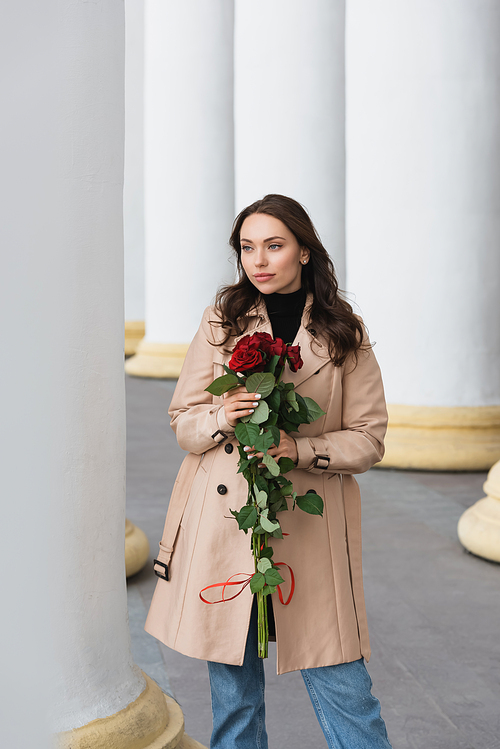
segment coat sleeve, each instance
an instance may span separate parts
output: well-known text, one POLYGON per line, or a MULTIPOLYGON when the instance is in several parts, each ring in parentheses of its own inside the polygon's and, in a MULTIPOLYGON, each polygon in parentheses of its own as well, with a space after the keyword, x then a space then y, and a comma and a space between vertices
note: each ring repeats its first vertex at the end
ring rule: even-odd
POLYGON ((221 398, 215 398, 204 389, 214 381, 214 369, 213 364, 216 347, 211 343, 215 343, 214 328, 208 321, 213 318, 213 308, 207 306, 199 328, 188 350, 168 412, 171 418, 171 426, 175 433, 179 445, 182 449, 199 455, 216 446, 227 437, 234 435, 234 427, 230 426, 226 420, 221 398))
MULTIPOLYGON (((298 456, 297 467, 316 474, 327 473, 357 474, 367 471, 372 465, 381 460, 384 454, 384 439, 387 427, 387 412, 380 368, 371 347, 358 351, 358 361, 355 367, 354 355, 350 355, 346 360, 342 382, 342 430, 324 433, 317 437, 296 437, 298 456), (325 468, 315 466, 316 458, 321 455, 329 456, 329 465, 325 468)), ((364 343, 369 342, 365 332, 364 343)), ((326 461, 319 461, 320 465, 325 465, 326 461)))

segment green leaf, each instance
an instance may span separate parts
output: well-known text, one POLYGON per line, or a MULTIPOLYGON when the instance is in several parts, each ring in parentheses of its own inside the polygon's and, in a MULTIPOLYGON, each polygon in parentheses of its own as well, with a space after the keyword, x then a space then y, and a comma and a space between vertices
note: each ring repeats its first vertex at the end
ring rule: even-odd
POLYGON ((266 467, 272 476, 278 476, 280 473, 280 467, 273 457, 267 454, 262 458, 262 462, 266 467))
POLYGON ((271 559, 274 551, 272 547, 268 546, 270 547, 266 547, 261 550, 260 555, 261 559, 265 557, 266 558, 271 559))
POLYGON ((293 410, 292 404, 288 404, 291 408, 286 413, 285 417, 287 421, 295 425, 293 429, 298 432, 297 425, 304 423, 303 419, 298 412, 293 410))
POLYGON ((208 387, 204 389, 214 395, 219 396, 233 388, 239 385, 239 380, 235 374, 227 374, 218 378, 208 386, 208 387))
POLYGON ((281 474, 285 474, 295 468, 294 461, 287 457, 281 457, 278 462, 280 471, 281 474))
POLYGON ((272 433, 273 438, 273 442, 276 447, 279 447, 281 436, 279 428, 275 426, 269 426, 268 431, 272 433))
POLYGON ((302 420, 301 423, 310 423, 311 420, 307 409, 304 402, 303 403, 303 399, 300 400, 302 401, 297 401, 298 407, 298 414, 302 420))
POLYGON ((288 390, 286 393, 286 401, 290 402, 294 402, 298 399, 296 399, 296 395, 294 390, 288 390))
POLYGON ((258 474, 255 478, 255 485, 259 491, 264 491, 268 492, 269 490, 269 486, 268 482, 263 476, 259 475, 258 474))
POLYGON ((259 435, 259 427, 255 424, 249 423, 247 424, 239 422, 235 429, 235 435, 239 442, 247 446, 254 447, 255 442, 259 435))
POLYGON ((280 492, 284 497, 289 496, 292 494, 293 490, 293 484, 290 482, 286 483, 288 484, 283 485, 280 491, 280 492))
POLYGON ((287 382, 289 383, 284 383, 284 390, 287 391, 294 389, 294 384, 291 382, 287 382))
POLYGON ((239 418, 240 422, 245 423, 246 423, 250 422, 252 414, 247 414, 247 415, 240 417, 239 418))
POLYGON ((273 374, 269 372, 262 372, 258 373, 254 373, 248 377, 245 384, 246 388, 249 393, 260 393, 263 398, 267 397, 272 391, 275 385, 275 378, 273 374))
POLYGON ((302 496, 297 496, 296 501, 297 504, 300 509, 309 514, 323 516, 323 507, 324 507, 322 498, 316 494, 307 494, 302 496))
POLYGON ((312 399, 304 396, 303 399, 305 402, 310 419, 313 421, 319 418, 320 416, 325 415, 325 413, 316 402, 312 399))
POLYGON ((266 533, 266 532, 259 523, 258 525, 254 527, 253 532, 253 534, 257 535, 261 535, 266 533))
POLYGON ((252 577, 250 581, 250 589, 252 593, 256 593, 263 589, 266 583, 264 575, 260 572, 256 572, 252 577))
POLYGON ((284 582, 284 580, 280 574, 279 570, 273 567, 265 572, 265 584, 272 586, 276 586, 284 582))
POLYGON ((275 425, 277 423, 278 419, 278 413, 271 411, 268 418, 267 422, 265 424, 266 427, 270 427, 275 425))
POLYGON ((257 507, 250 505, 246 505, 238 512, 237 517, 238 524, 240 530, 244 530, 253 527, 256 522, 258 517, 257 512, 257 507))
POLYGON ((245 478, 248 483, 250 483, 252 480, 252 473, 248 468, 243 471, 242 472, 243 477, 245 478))
POLYGON ((264 422, 268 419, 269 413, 269 406, 265 400, 261 400, 258 405, 250 416, 249 423, 260 424, 264 422))
POLYGON ((272 512, 276 513, 287 509, 286 499, 282 498, 280 500, 274 503, 271 503, 270 508, 272 512))
POLYGON ((265 431, 263 434, 259 435, 255 443, 255 447, 258 452, 265 452, 270 448, 274 441, 273 435, 271 431, 265 431))
POLYGON ((247 459, 241 459, 238 463, 239 468, 237 473, 241 473, 247 469, 251 462, 247 459))
POLYGON ((257 568, 259 572, 264 573, 268 570, 272 568, 272 564, 270 560, 268 558, 264 557, 259 560, 257 564, 257 568))
POLYGON ((260 515, 259 522, 260 520, 260 524, 265 531, 269 533, 273 533, 279 526, 279 521, 270 521, 267 516, 269 510, 264 510, 260 515))
POLYGON ((272 533, 272 536, 275 538, 279 539, 283 539, 283 535, 281 527, 280 526, 277 530, 272 533))
MULTIPOLYGON (((278 488, 273 488, 271 492, 269 498, 269 502, 274 503, 280 501, 281 501, 282 497, 281 490, 278 488)), ((280 478, 282 477, 277 477, 280 478)))
POLYGON ((265 585, 264 590, 263 588, 262 595, 265 596, 270 595, 276 592, 276 587, 274 586, 265 585))
POLYGON ((267 506, 267 502, 268 498, 267 492, 263 491, 259 491, 257 494, 256 498, 256 502, 259 507, 263 509, 267 506))
POLYGON ((268 406, 274 411, 278 412, 280 405, 280 392, 276 387, 267 398, 268 406))

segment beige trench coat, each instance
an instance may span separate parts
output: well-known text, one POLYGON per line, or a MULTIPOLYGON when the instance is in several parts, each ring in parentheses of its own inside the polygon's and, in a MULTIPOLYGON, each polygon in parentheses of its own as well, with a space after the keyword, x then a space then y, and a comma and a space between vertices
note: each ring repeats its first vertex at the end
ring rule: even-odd
MULTIPOLYGON (((353 661, 363 656, 369 661, 370 649, 363 591, 361 541, 361 505, 358 485, 352 474, 364 472, 383 457, 387 415, 380 369, 372 351, 360 352, 356 368, 351 357, 343 367, 334 367, 329 357, 326 341, 309 327, 308 309, 313 299, 309 293, 294 344, 300 344, 304 366, 295 374, 287 366, 283 380, 294 382, 297 393, 314 398, 327 414, 294 434, 298 448, 298 467, 287 474, 299 495, 313 488, 324 500, 324 517, 307 514, 298 509, 279 514, 283 532, 289 534, 280 540, 271 538, 275 561, 289 564, 295 575, 296 589, 290 605, 284 607, 274 593, 273 604, 276 627, 278 673, 353 661), (314 467, 316 454, 330 457, 328 468, 314 467)), ((222 366, 231 356, 207 341, 220 341, 220 327, 209 325, 209 319, 215 319, 213 308, 206 309, 199 329, 189 349, 170 407, 171 424, 181 448, 189 452, 182 464, 172 492, 158 559, 168 565, 168 581, 159 578, 144 629, 171 648, 196 658, 238 665, 242 665, 252 603, 249 586, 233 601, 209 605, 201 601, 198 593, 208 585, 226 581, 232 574, 254 572, 249 536, 240 531, 229 509, 238 510, 246 503, 247 483, 237 471, 238 454, 233 428, 226 422, 222 399, 203 390, 217 377, 225 373, 222 366)), ((251 309, 246 334, 258 331, 273 333, 264 302, 251 309)), ((286 567, 282 567, 284 597, 288 596, 290 577, 286 567)), ((239 338, 228 341, 227 348, 232 348, 239 338)), ((155 564, 155 569, 162 574, 165 568, 155 564)), ((220 596, 220 589, 213 591, 214 599, 220 596)))

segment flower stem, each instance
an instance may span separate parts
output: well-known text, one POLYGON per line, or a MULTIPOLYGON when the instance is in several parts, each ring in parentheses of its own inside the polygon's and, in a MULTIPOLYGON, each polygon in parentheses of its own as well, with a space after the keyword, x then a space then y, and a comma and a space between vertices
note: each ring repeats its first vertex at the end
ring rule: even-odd
MULTIPOLYGON (((268 640, 269 636, 268 631, 267 603, 266 598, 267 596, 263 594, 263 589, 256 593, 257 597, 258 615, 258 657, 263 658, 268 658, 268 640)), ((257 572, 257 564, 261 554, 260 544, 262 536, 253 533, 253 546, 255 569, 257 572)), ((263 549, 267 547, 268 534, 266 532, 264 535, 263 549)))

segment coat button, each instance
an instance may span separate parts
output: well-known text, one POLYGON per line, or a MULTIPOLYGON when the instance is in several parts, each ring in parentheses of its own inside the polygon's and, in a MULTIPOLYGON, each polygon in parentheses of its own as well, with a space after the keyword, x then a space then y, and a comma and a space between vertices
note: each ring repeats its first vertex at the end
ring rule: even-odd
POLYGON ((224 447, 226 453, 231 454, 233 451, 233 445, 229 443, 225 445, 225 449, 224 447))
POLYGON ((224 495, 227 493, 227 488, 225 485, 221 484, 217 486, 217 491, 219 494, 224 495))
POLYGON ((310 494, 308 493, 315 494, 317 493, 315 489, 310 489, 305 493, 310 494))

